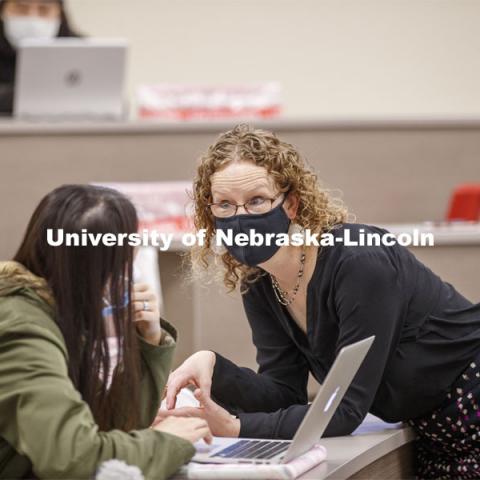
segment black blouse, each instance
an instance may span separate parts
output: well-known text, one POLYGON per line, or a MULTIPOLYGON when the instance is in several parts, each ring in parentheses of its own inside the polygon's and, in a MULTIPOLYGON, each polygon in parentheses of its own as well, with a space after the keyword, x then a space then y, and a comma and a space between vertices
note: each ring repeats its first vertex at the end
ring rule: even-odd
MULTIPOLYGON (((242 298, 257 350, 258 373, 239 367, 217 353, 211 395, 222 405, 241 419, 241 437, 276 438, 292 438, 308 409, 306 389, 309 371, 321 384, 340 349, 344 346, 372 335, 377 337, 325 432, 325 436, 347 435, 355 430, 369 411, 387 422, 404 421, 430 412, 443 401, 451 385, 480 350, 480 304, 474 305, 420 262, 404 247, 397 245, 392 247, 380 246, 350 247, 338 243, 321 249, 307 291, 307 335, 298 327, 285 307, 277 302, 268 274, 260 278, 242 298)), ((358 239, 360 227, 366 232, 383 233, 387 231, 376 227, 358 224, 342 224, 334 233, 339 236, 345 228, 349 228, 352 241, 358 239)))

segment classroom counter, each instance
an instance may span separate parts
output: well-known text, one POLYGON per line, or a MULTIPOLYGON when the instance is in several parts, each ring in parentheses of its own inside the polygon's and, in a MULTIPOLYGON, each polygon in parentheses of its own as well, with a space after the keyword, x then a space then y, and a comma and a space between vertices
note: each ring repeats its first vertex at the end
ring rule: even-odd
POLYGON ((416 436, 410 427, 400 424, 388 424, 369 414, 359 428, 350 436, 325 438, 320 441, 327 448, 327 459, 325 463, 304 474, 300 479, 305 480, 332 480, 357 479, 380 480, 413 478, 413 441, 416 436))
POLYGON ((282 131, 338 130, 347 129, 351 130, 374 129, 390 130, 404 129, 480 129, 480 117, 434 117, 430 116, 402 117, 382 117, 336 117, 257 119, 244 119, 178 122, 170 121, 133 119, 114 121, 82 120, 33 120, 29 121, 0 116, 0 135, 59 134, 100 134, 117 133, 121 134, 132 133, 184 133, 221 132, 232 128, 235 124, 244 122, 269 130, 282 131))
MULTIPOLYGON (((322 438, 319 443, 326 447, 327 453, 327 460, 297 478, 301 480, 393 480, 414 478, 414 447, 415 433, 411 428, 402 423, 390 424, 384 422, 369 413, 362 423, 352 435, 339 437, 322 438)), ((182 470, 181 474, 175 475, 172 480, 181 480, 187 478, 186 472, 182 470)), ((216 438, 215 443, 221 446, 222 438, 216 438)))

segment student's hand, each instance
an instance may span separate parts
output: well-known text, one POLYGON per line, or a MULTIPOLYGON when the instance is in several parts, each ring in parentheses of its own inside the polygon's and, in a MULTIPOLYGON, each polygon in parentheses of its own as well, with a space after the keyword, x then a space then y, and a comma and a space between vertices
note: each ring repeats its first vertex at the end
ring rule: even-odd
POLYGON ((216 436, 231 437, 238 437, 240 433, 240 420, 232 415, 226 410, 214 402, 209 395, 207 397, 199 388, 193 393, 200 403, 200 407, 182 407, 177 409, 167 410, 159 410, 153 424, 155 425, 167 418, 176 417, 193 417, 207 420, 212 434, 216 436))
POLYGON ((155 345, 159 345, 162 337, 162 330, 160 324, 160 315, 158 301, 157 297, 149 285, 144 283, 135 283, 133 286, 132 298, 134 311, 134 320, 136 324, 137 330, 142 337, 149 343, 155 345))
POLYGON ((203 439, 208 444, 212 443, 212 435, 208 426, 208 422, 200 418, 191 418, 171 416, 167 418, 164 418, 160 421, 153 424, 152 428, 157 431, 172 434, 189 441, 193 443, 201 439, 203 439))
POLYGON ((216 358, 215 353, 208 351, 199 351, 185 360, 182 365, 170 374, 167 384, 166 405, 168 410, 175 408, 176 402, 176 398, 181 389, 189 385, 193 385, 201 390, 205 397, 210 398, 210 394, 213 374, 216 358))

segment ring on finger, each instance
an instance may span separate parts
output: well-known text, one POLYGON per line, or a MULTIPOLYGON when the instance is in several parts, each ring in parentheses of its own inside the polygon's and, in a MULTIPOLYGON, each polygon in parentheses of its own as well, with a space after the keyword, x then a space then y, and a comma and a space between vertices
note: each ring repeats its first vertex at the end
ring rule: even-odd
POLYGON ((150 310, 149 303, 148 301, 143 301, 143 311, 148 311, 150 310))

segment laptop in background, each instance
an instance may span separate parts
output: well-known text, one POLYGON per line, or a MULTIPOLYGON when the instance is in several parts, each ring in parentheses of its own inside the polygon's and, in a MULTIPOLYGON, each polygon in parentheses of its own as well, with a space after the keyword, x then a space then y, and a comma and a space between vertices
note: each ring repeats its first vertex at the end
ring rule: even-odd
POLYGON ((21 45, 18 52, 16 71, 16 80, 14 98, 14 117, 25 119, 91 119, 95 120, 108 119, 118 120, 123 118, 126 113, 124 94, 127 52, 128 46, 126 41, 121 39, 57 38, 49 40, 25 40, 21 45))
POLYGON ((208 451, 198 451, 192 460, 201 463, 258 463, 262 464, 275 463, 286 463, 307 452, 319 441, 371 346, 375 337, 371 336, 353 344, 343 347, 338 354, 308 411, 292 440, 232 439, 230 443, 222 441, 221 445, 208 451))

